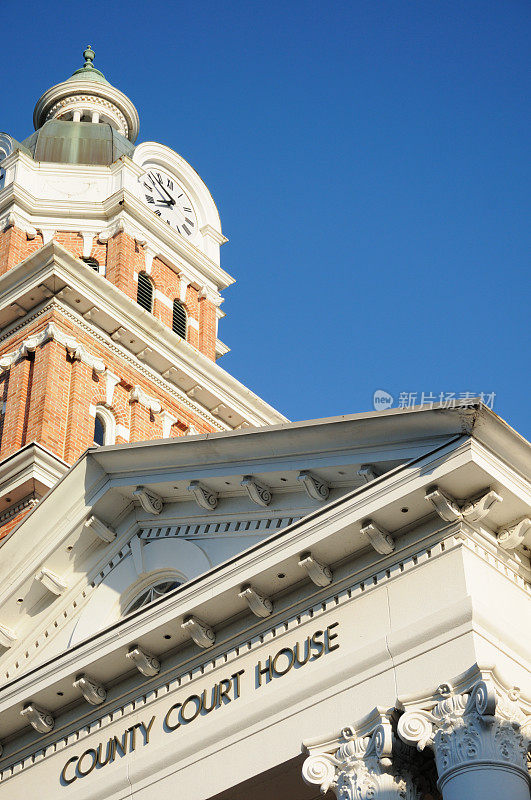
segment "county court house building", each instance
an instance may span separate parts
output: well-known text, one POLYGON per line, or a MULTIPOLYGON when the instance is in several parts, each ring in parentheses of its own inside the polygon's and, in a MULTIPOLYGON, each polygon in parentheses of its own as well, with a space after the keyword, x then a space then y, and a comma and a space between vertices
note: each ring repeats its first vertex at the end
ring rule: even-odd
POLYGON ((199 800, 312 800, 322 794, 348 800, 529 800, 528 744, 531 727, 529 660, 530 451, 528 443, 480 402, 452 409, 422 407, 291 423, 217 365, 227 348, 218 337, 222 292, 233 280, 218 261, 224 238, 214 200, 200 177, 181 156, 157 142, 136 143, 139 118, 134 105, 93 66, 94 52, 87 48, 84 67, 43 94, 34 110, 35 132, 22 142, 0 133, 0 384, 3 395, 0 434, 0 800, 147 800, 176 797, 199 800))

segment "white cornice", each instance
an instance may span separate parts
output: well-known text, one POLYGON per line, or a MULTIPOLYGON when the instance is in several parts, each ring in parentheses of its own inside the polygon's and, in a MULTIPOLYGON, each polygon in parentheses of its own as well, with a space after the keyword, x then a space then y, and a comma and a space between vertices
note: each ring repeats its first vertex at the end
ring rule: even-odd
MULTIPOLYGON (((170 372, 177 367, 187 378, 190 384, 202 387, 212 398, 212 408, 225 407, 231 410, 252 426, 286 421, 284 417, 213 362, 175 334, 165 325, 143 310, 133 301, 104 278, 84 266, 80 269, 81 262, 54 240, 0 278, 0 308, 10 305, 25 292, 47 282, 57 290, 57 278, 61 287, 67 286, 84 298, 90 306, 103 312, 115 321, 115 330, 124 329, 130 331, 136 342, 143 342, 147 354, 143 360, 150 367, 149 358, 158 365, 155 369, 159 372, 170 372)), ((231 421, 221 417, 221 423, 231 428, 241 423, 236 420, 232 426, 231 421)), ((174 383, 166 379, 168 387, 174 383)))

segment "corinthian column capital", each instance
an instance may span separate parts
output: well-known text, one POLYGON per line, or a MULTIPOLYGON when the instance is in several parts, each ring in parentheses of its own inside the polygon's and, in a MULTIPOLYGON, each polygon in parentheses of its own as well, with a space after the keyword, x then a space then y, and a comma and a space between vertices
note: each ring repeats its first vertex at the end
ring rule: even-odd
MULTIPOLYGON (((439 699, 416 707, 408 707, 398 721, 397 732, 403 743, 416 746, 419 751, 429 747, 434 753, 439 780, 438 785, 444 796, 446 784, 460 780, 465 776, 471 787, 479 786, 489 772, 498 779, 505 772, 505 779, 524 787, 528 786, 526 756, 531 736, 531 715, 524 712, 524 705, 519 701, 519 689, 505 690, 490 678, 478 680, 476 675, 476 681, 465 691, 454 691, 451 685, 445 684, 438 688, 439 699), (472 779, 475 770, 477 776, 472 779), (479 772, 483 775, 480 781, 479 772)), ((469 787, 467 797, 471 798, 476 796, 469 787)), ((508 791, 507 795, 515 798, 521 795, 508 791)), ((477 796, 486 797, 484 788, 477 796)), ((454 788, 448 796, 454 796, 454 788)))
POLYGON ((303 780, 308 784, 318 785, 323 794, 332 789, 339 800, 420 800, 421 794, 407 764, 401 757, 401 744, 394 735, 391 720, 391 712, 376 710, 355 727, 351 726, 344 728, 338 737, 311 741, 304 744, 304 749, 308 755, 302 767, 303 780))

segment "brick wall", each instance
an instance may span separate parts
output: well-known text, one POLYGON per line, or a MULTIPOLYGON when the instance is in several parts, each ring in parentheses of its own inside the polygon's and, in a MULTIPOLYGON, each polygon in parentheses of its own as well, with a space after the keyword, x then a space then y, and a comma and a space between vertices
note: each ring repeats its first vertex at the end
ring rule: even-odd
MULTIPOLYGON (((124 232, 119 232, 106 243, 100 243, 95 236, 92 243, 91 255, 101 265, 105 265, 106 278, 136 303, 138 274, 145 271, 146 263, 144 249, 130 236, 124 232)), ((198 289, 188 285, 183 303, 188 318, 187 341, 210 359, 215 361, 216 323, 216 308, 207 298, 200 299, 198 289)), ((179 275, 159 258, 154 258, 152 264, 150 276, 154 289, 153 315, 165 325, 172 328, 172 308, 174 299, 180 299, 181 288, 179 275), (166 299, 166 303, 156 295, 160 292, 166 299)), ((0 234, 0 276, 43 246, 42 235, 38 235, 32 239, 28 239, 26 233, 13 226, 0 234)), ((83 256, 83 237, 78 232, 58 232, 54 236, 55 240, 78 258, 83 256)))
MULTIPOLYGON (((92 446, 94 433, 94 407, 106 402, 106 380, 104 375, 98 375, 87 365, 72 358, 61 344, 51 340, 37 347, 35 353, 14 363, 0 380, 0 390, 5 398, 6 408, 1 425, 0 460, 31 441, 39 442, 70 464, 88 447, 92 446)), ((129 431, 129 442, 162 438, 162 414, 152 414, 142 403, 130 401, 130 392, 133 386, 138 386, 149 396, 159 400, 163 409, 178 419, 171 431, 171 437, 185 435, 192 425, 200 434, 213 430, 209 423, 156 384, 103 342, 80 329, 57 309, 52 309, 38 320, 20 330, 0 346, 0 356, 17 348, 27 337, 44 329, 52 320, 59 329, 72 336, 94 356, 103 360, 107 368, 121 379, 115 387, 110 410, 117 424, 126 430, 116 438, 117 443, 128 441, 125 431, 129 431)))

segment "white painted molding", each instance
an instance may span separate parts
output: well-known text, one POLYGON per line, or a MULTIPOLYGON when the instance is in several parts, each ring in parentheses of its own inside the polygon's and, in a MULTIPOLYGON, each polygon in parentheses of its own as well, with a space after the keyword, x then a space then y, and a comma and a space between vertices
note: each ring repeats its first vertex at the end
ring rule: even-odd
POLYGON ((85 672, 76 677, 73 683, 73 687, 77 689, 81 692, 88 703, 95 706, 100 705, 107 698, 107 691, 103 684, 90 677, 85 672))
POLYGON ((498 531, 497 538, 498 543, 504 550, 513 550, 523 544, 528 533, 531 532, 531 520, 528 516, 524 518, 505 526, 498 531))
POLYGON ((41 583, 49 591, 58 597, 66 590, 68 585, 62 579, 49 569, 43 567, 40 571, 35 574, 35 580, 41 583))
POLYGON ((215 643, 216 637, 214 631, 206 624, 194 616, 189 616, 184 619, 181 627, 193 640, 198 646, 205 649, 210 647, 215 643))
POLYGON ((46 227, 42 227, 39 229, 43 239, 43 245, 45 245, 52 241, 55 235, 56 231, 54 228, 46 227))
POLYGON ((152 677, 156 675, 160 672, 161 665, 159 659, 143 650, 137 645, 133 645, 130 650, 126 653, 126 658, 130 659, 135 665, 139 672, 146 677, 152 677))
POLYGON ((106 383, 106 391, 105 404, 107 408, 111 408, 113 404, 114 390, 117 384, 120 383, 121 378, 112 372, 107 368, 105 371, 104 376, 106 383))
POLYGON ((0 359, 0 371, 5 371, 11 367, 19 359, 27 357, 27 353, 34 352, 41 345, 48 341, 52 340, 65 347, 66 351, 76 360, 83 362, 93 369, 98 374, 102 374, 105 370, 104 362, 87 351, 83 345, 79 344, 75 338, 61 330, 51 321, 42 331, 27 338, 21 343, 17 349, 3 355, 0 359))
POLYGON ((198 505, 203 508, 210 511, 216 508, 218 501, 217 494, 203 483, 197 480, 192 480, 187 488, 193 495, 198 505))
POLYGON ((315 499, 322 502, 329 498, 330 488, 328 483, 314 473, 308 470, 301 470, 297 478, 302 484, 307 494, 311 499, 315 499))
POLYGON ((299 566, 306 570, 307 574, 315 585, 322 587, 324 587, 330 584, 333 578, 332 572, 329 566, 315 559, 310 552, 306 552, 300 555, 299 566))
POLYGON ((238 597, 248 603, 250 609, 255 616, 265 618, 271 614, 273 610, 273 603, 269 598, 261 594, 249 584, 247 584, 241 587, 238 597))
POLYGON ((163 498, 155 492, 143 486, 137 486, 135 490, 132 493, 133 497, 139 500, 140 504, 146 512, 158 515, 162 512, 164 505, 163 498))
POLYGON ((263 483, 251 475, 245 475, 240 483, 240 485, 244 487, 250 499, 258 505, 266 507, 271 503, 272 497, 272 490, 263 483))
POLYGON ((390 554, 395 548, 395 544, 391 535, 383 527, 379 526, 371 519, 368 519, 363 521, 361 529, 361 533, 367 536, 371 544, 376 551, 381 554, 390 554))
POLYGON ((93 244, 95 233, 92 231, 80 231, 80 235, 82 236, 83 240, 83 252, 82 254, 84 258, 88 258, 91 256, 93 244))
POLYGON ((199 299, 206 299, 218 308, 222 304, 223 300, 219 292, 212 290, 209 286, 202 285, 198 294, 199 299))
POLYGON ((116 532, 112 527, 105 523, 95 516, 93 515, 88 518, 84 524, 84 527, 90 529, 102 542, 111 543, 116 537, 116 532))
POLYGON ((180 275, 179 294, 179 299, 182 303, 186 303, 186 297, 187 289, 190 284, 190 280, 182 274, 180 275))
POLYGON ((170 437, 172 427, 178 422, 178 418, 166 411, 161 412, 162 424, 162 438, 164 439, 170 437))
POLYGON ((227 242, 228 240, 224 235, 215 229, 209 224, 204 224, 200 229, 200 233, 205 237, 210 237, 216 244, 220 246, 227 242))
POLYGON ((367 483, 374 480, 378 477, 378 473, 375 469, 373 465, 369 464, 363 464, 357 471, 357 475, 361 478, 367 483))
POLYGON ((7 649, 10 648, 17 639, 16 633, 10 628, 1 624, 0 625, 0 646, 1 646, 7 649))
POLYGON ((162 409, 160 401, 148 395, 140 386, 134 385, 130 392, 130 402, 138 402, 148 408, 151 413, 156 414, 160 413, 162 409))
POLYGON ((43 708, 32 702, 28 702, 20 712, 21 716, 27 720, 35 730, 41 733, 48 733, 53 730, 55 724, 55 720, 51 712, 43 708))
POLYGON ((157 254, 153 248, 146 244, 144 248, 145 262, 145 271, 147 275, 151 275, 153 261, 157 254))
POLYGON ((429 487, 425 495, 425 499, 432 503, 440 517, 445 521, 452 522, 463 518, 470 522, 479 521, 488 515, 489 512, 496 503, 502 502, 502 498, 497 492, 490 488, 467 500, 462 505, 453 497, 436 486, 429 487))
POLYGON ((137 577, 140 578, 145 572, 143 553, 143 542, 138 535, 134 535, 130 541, 131 554, 134 567, 137 577))
POLYGON ((451 522, 461 519, 461 510, 456 500, 448 494, 439 489, 437 486, 432 486, 426 491, 425 498, 427 501, 431 502, 438 514, 444 521, 451 522))

